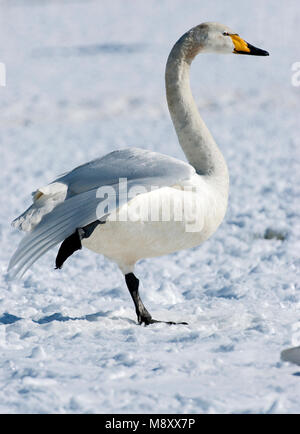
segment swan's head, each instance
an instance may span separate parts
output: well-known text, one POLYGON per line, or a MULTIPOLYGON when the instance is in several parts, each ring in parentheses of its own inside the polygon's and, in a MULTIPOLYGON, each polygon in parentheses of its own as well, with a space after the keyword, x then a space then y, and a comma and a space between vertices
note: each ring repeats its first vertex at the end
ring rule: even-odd
POLYGON ((191 33, 194 45, 195 55, 199 52, 208 53, 222 53, 226 54, 231 53, 238 54, 262 56, 268 56, 269 54, 267 51, 257 48, 247 42, 243 39, 234 31, 225 25, 213 22, 207 22, 193 28, 190 32, 191 33))

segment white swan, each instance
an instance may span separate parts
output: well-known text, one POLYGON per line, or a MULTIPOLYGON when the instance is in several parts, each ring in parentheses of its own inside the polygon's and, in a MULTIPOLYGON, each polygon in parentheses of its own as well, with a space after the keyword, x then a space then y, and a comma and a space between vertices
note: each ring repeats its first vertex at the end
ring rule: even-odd
POLYGON ((135 264, 140 258, 154 257, 197 246, 213 234, 224 218, 227 206, 229 179, 226 163, 218 147, 199 114, 190 89, 189 73, 191 62, 198 53, 232 53, 264 56, 269 55, 266 51, 253 47, 228 27, 217 23, 204 23, 193 28, 182 36, 171 50, 166 67, 166 90, 169 109, 178 138, 189 164, 162 154, 134 148, 117 151, 78 167, 57 179, 49 185, 40 188, 34 193, 32 206, 13 222, 14 226, 30 233, 22 240, 9 265, 10 277, 20 277, 38 258, 55 245, 63 241, 56 259, 56 268, 61 268, 63 263, 75 250, 80 249, 82 245, 115 261, 123 273, 135 306, 139 324, 149 324, 157 321, 153 319, 142 303, 138 291, 139 281, 133 273, 135 264))

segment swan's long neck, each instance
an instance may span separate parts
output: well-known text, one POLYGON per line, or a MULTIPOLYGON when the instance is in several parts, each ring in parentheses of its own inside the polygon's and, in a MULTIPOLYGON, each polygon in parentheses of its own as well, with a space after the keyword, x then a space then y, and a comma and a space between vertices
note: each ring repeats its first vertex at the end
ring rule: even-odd
POLYGON ((180 144, 189 162, 196 170, 199 175, 221 178, 223 183, 228 183, 228 172, 226 163, 223 156, 204 122, 200 116, 190 88, 190 66, 193 59, 199 51, 199 47, 194 47, 192 40, 192 36, 189 32, 182 37, 174 46, 168 58, 166 69, 166 90, 169 109, 180 144))

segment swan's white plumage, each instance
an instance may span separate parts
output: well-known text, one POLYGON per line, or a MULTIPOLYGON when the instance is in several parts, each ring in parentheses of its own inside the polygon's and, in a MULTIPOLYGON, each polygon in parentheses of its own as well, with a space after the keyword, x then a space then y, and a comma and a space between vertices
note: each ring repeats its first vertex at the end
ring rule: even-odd
POLYGON ((98 226, 91 237, 82 240, 83 246, 102 254, 116 262, 124 274, 133 272, 135 264, 139 259, 165 255, 180 250, 195 247, 211 236, 223 220, 227 204, 227 199, 217 188, 195 174, 190 179, 183 182, 178 182, 170 187, 163 187, 148 193, 139 195, 119 208, 117 212, 117 222, 113 215, 108 216, 105 225, 98 226), (156 221, 151 218, 151 207, 148 203, 160 203, 160 215, 166 203, 172 205, 166 209, 170 211, 167 221, 160 220, 156 221), (176 218, 181 212, 181 219, 176 218))
POLYGON ((82 165, 55 180, 55 182, 60 182, 68 185, 68 197, 105 185, 113 185, 119 182, 119 178, 125 178, 129 181, 150 180, 154 186, 157 181, 159 186, 172 184, 176 180, 187 179, 195 173, 195 169, 190 165, 172 157, 155 152, 136 148, 131 148, 114 151, 108 154, 103 157, 82 165))
POLYGON ((140 149, 132 148, 113 152, 105 156, 78 167, 59 178, 50 185, 37 190, 44 194, 38 198, 29 209, 13 222, 14 226, 31 232, 20 242, 17 250, 11 259, 9 266, 10 278, 21 277, 30 266, 41 256, 57 244, 73 233, 76 228, 85 226, 105 216, 97 213, 98 206, 103 198, 97 196, 98 188, 108 185, 114 188, 116 196, 111 198, 112 202, 109 208, 112 212, 114 204, 119 207, 123 204, 118 195, 118 183, 120 178, 127 178, 128 189, 136 185, 141 186, 150 191, 153 186, 161 187, 166 186, 171 186, 189 179, 195 174, 194 168, 186 163, 165 155, 140 149))
POLYGON ((162 255, 195 246, 207 239, 217 228, 222 221, 226 212, 229 182, 227 166, 222 154, 198 112, 190 87, 189 75, 191 62, 198 53, 203 52, 250 54, 251 49, 255 55, 268 55, 268 53, 249 45, 226 26, 216 23, 204 23, 195 27, 181 37, 172 49, 168 59, 166 70, 166 89, 168 106, 180 144, 190 164, 161 154, 134 148, 117 151, 78 167, 58 178, 53 183, 39 189, 34 193, 32 206, 13 222, 14 226, 29 232, 21 242, 10 262, 9 267, 11 277, 21 276, 40 256, 72 234, 75 230, 99 219, 105 220, 105 225, 98 225, 90 236, 82 240, 83 245, 114 260, 125 274, 133 271, 134 263, 141 258, 162 255), (147 207, 150 199, 154 199, 159 204, 159 213, 163 213, 163 204, 170 202, 174 203, 168 219, 153 219, 147 207), (135 187, 144 189, 142 193, 132 199, 120 195, 118 189, 119 179, 127 179, 127 189, 135 187), (97 194, 99 187, 110 187, 114 192, 108 211, 98 212, 104 197, 97 194), (193 216, 195 227, 191 228, 191 218, 188 214, 186 204, 196 210, 193 216), (133 214, 135 218, 127 220, 128 214, 133 214), (185 191, 185 187, 192 187, 194 191, 185 191), (179 211, 182 219, 177 219, 179 211))
POLYGON ((30 232, 36 226, 37 226, 45 215, 50 213, 57 205, 65 200, 67 193, 67 187, 65 184, 58 182, 54 182, 46 186, 41 187, 36 191, 32 193, 33 199, 33 204, 17 218, 12 222, 12 226, 16 228, 20 229, 26 232, 30 232))

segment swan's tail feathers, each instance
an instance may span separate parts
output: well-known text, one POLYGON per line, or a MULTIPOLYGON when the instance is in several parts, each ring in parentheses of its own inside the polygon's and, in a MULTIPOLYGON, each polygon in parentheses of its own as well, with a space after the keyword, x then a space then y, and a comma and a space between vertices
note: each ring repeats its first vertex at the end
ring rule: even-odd
POLYGON ((50 212, 42 216, 40 222, 34 226, 32 230, 23 238, 11 259, 8 269, 10 279, 21 278, 27 269, 44 254, 53 247, 67 238, 78 228, 85 226, 92 222, 97 220, 97 205, 100 200, 96 198, 96 190, 91 190, 70 198, 59 204, 50 212))
POLYGON ((57 205, 65 200, 67 193, 67 185, 59 182, 55 182, 44 187, 39 188, 36 192, 32 193, 33 199, 33 203, 28 209, 12 222, 13 227, 27 232, 31 232, 41 221, 43 217, 51 212, 57 205))

